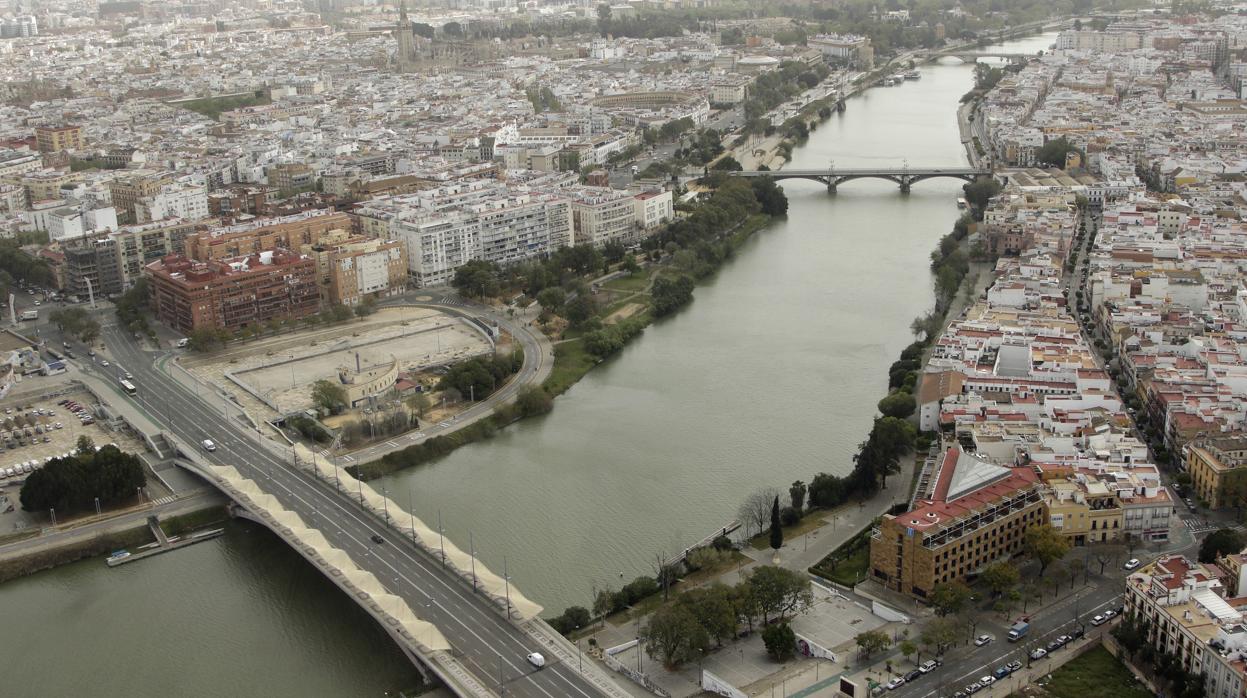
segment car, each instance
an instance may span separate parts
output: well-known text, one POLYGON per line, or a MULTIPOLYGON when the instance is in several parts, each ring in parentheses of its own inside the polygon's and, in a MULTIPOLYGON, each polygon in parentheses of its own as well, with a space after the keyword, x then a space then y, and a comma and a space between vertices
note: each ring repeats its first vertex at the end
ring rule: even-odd
POLYGON ((1055 640, 1063 646, 1067 644, 1073 640, 1073 637, 1070 635, 1061 635, 1055 640))
POLYGON ((371 541, 376 544, 385 544, 385 539, 381 536, 377 534, 372 534, 370 537, 371 541))
POLYGON ((1043 658, 1047 655, 1047 651, 1042 648, 1038 648, 1030 653, 1030 659, 1034 660, 1038 660, 1043 658))
POLYGON ((911 682, 921 677, 922 673, 919 669, 915 669, 907 673, 903 677, 906 682, 911 682))
POLYGON ((1021 669, 1023 665, 1020 661, 1015 660, 1008 663, 1006 666, 1009 669, 1010 673, 1015 672, 1021 669))
POLYGON ((977 637, 974 644, 979 647, 984 646, 991 643, 994 639, 993 635, 986 634, 982 634, 977 637))
POLYGON ((125 379, 128 380, 132 380, 133 378, 132 374, 126 371, 125 375, 125 379))
POLYGON ((996 682, 996 677, 989 675, 987 675, 980 678, 978 682, 981 686, 986 687, 990 686, 996 682))
POLYGON ((204 439, 201 443, 202 447, 207 451, 212 452, 217 449, 217 445, 210 439, 204 439))
POLYGON ((919 671, 924 674, 932 671, 941 666, 942 662, 938 660, 926 660, 917 667, 919 671))
POLYGON ((1103 614, 1106 620, 1115 617, 1118 612, 1112 609, 1108 609, 1103 614))
POLYGON ((975 682, 966 686, 964 690, 967 694, 972 695, 982 689, 983 687, 979 682, 975 682))
POLYGON ((96 355, 94 350, 92 349, 88 349, 88 356, 94 357, 96 355))
POLYGON ((70 348, 70 343, 66 341, 63 341, 62 344, 64 348, 70 348))
POLYGON ((1071 633, 1072 639, 1079 639, 1085 636, 1085 631, 1081 628, 1074 629, 1071 633))
POLYGON ((1055 640, 1053 640, 1047 644, 1045 649, 1049 653, 1054 652, 1062 647, 1062 644, 1055 640))
POLYGON ((1098 614, 1093 617, 1091 621, 1091 625, 1095 626, 1099 626, 1107 622, 1108 618, 1100 614, 1098 614))
POLYGON ((545 666, 545 660, 543 654, 536 652, 534 652, 527 655, 526 660, 535 667, 539 669, 545 666))
POLYGON ((1007 667, 1002 665, 996 669, 993 673, 994 678, 998 680, 1007 677, 1011 672, 1007 667))
POLYGON ((1129 560, 1124 564, 1124 570, 1134 570, 1140 566, 1140 562, 1137 558, 1133 558, 1129 560))
POLYGON ((102 360, 100 363, 101 367, 108 367, 112 364, 107 360, 102 360))

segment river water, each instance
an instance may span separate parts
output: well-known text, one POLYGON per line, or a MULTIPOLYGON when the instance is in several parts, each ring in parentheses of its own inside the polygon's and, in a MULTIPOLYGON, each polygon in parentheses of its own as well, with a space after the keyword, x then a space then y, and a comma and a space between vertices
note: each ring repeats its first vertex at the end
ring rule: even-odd
MULTIPOLYGON (((570 603, 588 604, 591 587, 615 586, 649 570, 656 553, 675 553, 733 519, 741 500, 759 486, 781 488, 819 472, 846 473, 886 388, 886 369, 911 339, 908 323, 932 304, 928 254, 958 216, 956 180, 922 181, 906 196, 888 181, 860 180, 843 184, 833 197, 817 182, 785 181, 790 216, 754 236, 711 282, 698 287, 692 305, 655 326, 557 400, 553 413, 515 426, 487 441, 462 448, 441 461, 390 476, 381 483, 400 504, 410 497, 418 514, 431 524, 440 512, 447 534, 466 550, 470 531, 480 558, 499 573, 504 566, 523 592, 555 613, 570 603)), ((378 695, 418 683, 413 669, 380 628, 340 592, 266 530, 239 522, 222 538, 137 564, 109 570, 99 559, 72 564, 0 586, 4 694, 121 696, 378 695)), ((864 93, 813 132, 789 168, 963 166, 966 161, 956 122, 957 99, 972 86, 971 67, 951 59, 922 67, 922 79, 864 93)), ((1051 33, 995 47, 1014 53, 1044 49, 1055 39, 1051 33)))

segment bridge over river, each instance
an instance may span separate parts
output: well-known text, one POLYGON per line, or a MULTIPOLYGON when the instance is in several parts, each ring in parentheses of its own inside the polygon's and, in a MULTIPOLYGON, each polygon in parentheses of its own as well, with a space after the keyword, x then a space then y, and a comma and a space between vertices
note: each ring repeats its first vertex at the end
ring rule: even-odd
POLYGON ((856 168, 800 169, 765 171, 741 171, 729 173, 735 176, 750 178, 769 177, 775 180, 794 179, 807 179, 823 183, 830 193, 835 193, 839 185, 852 180, 869 178, 890 180, 898 184, 902 192, 909 192, 912 184, 929 179, 938 178, 953 178, 973 183, 977 178, 991 176, 992 172, 986 169, 962 167, 957 166, 936 168, 856 168))

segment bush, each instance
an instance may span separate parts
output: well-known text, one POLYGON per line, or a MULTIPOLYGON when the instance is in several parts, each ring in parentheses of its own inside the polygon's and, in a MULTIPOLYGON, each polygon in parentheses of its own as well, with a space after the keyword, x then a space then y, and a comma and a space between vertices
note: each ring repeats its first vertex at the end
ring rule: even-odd
POLYGON ((578 606, 570 606, 562 614, 550 620, 550 625, 562 635, 567 636, 571 634, 578 628, 585 628, 589 626, 592 620, 590 612, 585 608, 578 606))
POLYGON ((713 540, 711 546, 717 550, 724 551, 731 550, 735 547, 729 537, 725 535, 720 535, 713 540))
POLYGON ((780 513, 780 520, 782 525, 786 527, 794 526, 801 521, 801 515, 797 510, 790 506, 783 508, 780 513))
POLYGON ((55 509, 64 514, 93 508, 96 497, 104 507, 126 500, 136 495, 136 489, 146 485, 146 477, 141 463, 136 455, 121 452, 116 446, 108 445, 96 451, 81 452, 71 456, 54 459, 29 475, 20 492, 20 500, 25 511, 44 511, 55 509))

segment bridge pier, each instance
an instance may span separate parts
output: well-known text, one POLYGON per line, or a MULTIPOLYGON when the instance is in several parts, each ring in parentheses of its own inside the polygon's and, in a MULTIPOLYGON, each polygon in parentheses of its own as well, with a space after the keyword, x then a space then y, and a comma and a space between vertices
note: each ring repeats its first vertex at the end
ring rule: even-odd
POLYGON ((910 193, 911 189, 911 180, 908 178, 902 178, 899 183, 901 193, 906 194, 910 193))
POLYGON ((827 185, 827 190, 829 194, 834 195, 837 193, 837 185, 835 181, 828 181, 826 187, 827 185))
POLYGON ((836 104, 836 110, 838 113, 842 113, 846 111, 847 107, 845 101, 841 98, 836 104))

